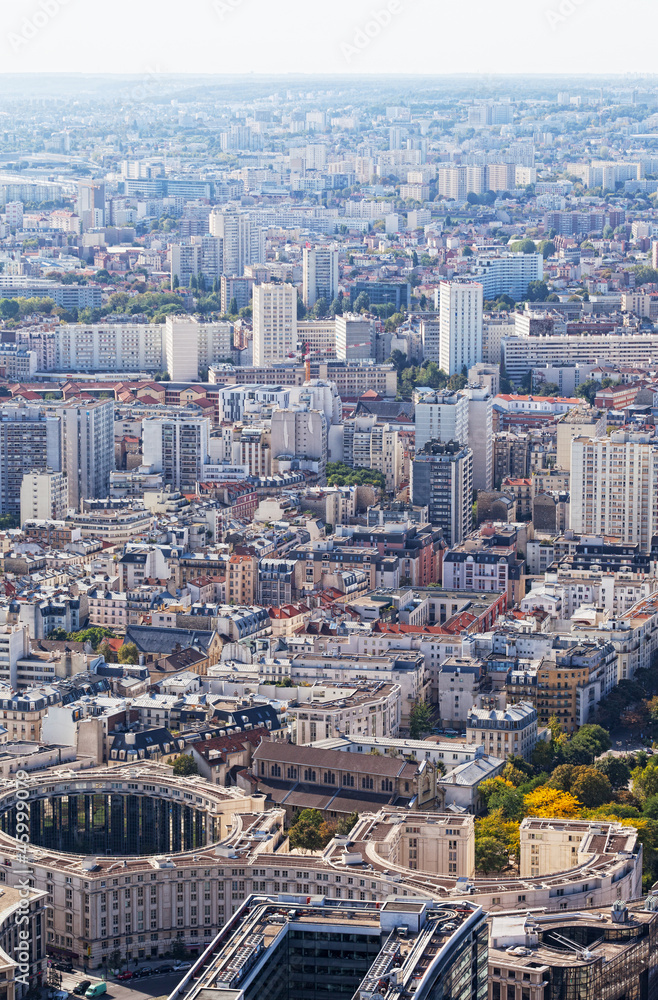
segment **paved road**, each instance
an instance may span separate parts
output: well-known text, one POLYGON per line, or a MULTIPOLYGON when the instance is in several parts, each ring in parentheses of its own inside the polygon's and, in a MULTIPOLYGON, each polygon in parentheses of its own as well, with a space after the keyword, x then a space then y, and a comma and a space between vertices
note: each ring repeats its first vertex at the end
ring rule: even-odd
MULTIPOLYGON (((156 998, 168 997, 185 973, 181 972, 148 977, 125 981, 117 981, 112 978, 108 980, 106 997, 110 1000, 156 1000, 156 998)), ((102 979, 91 971, 87 974, 76 971, 70 974, 61 973, 62 977, 61 989, 71 991, 75 985, 85 979, 90 980, 94 985, 102 979)))

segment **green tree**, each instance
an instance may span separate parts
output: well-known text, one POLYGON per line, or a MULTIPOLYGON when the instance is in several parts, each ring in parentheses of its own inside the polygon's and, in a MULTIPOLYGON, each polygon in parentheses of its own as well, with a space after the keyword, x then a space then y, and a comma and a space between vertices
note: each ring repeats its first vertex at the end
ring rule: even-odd
POLYGON ((577 764, 587 764, 591 763, 604 752, 610 749, 611 743, 609 733, 599 725, 593 724, 586 724, 580 728, 564 749, 564 757, 567 762, 577 764))
POLYGON ((363 290, 356 298, 354 302, 354 311, 358 313, 365 312, 369 309, 370 303, 369 295, 363 290))
POLYGON ((658 819, 658 794, 655 794, 648 797, 644 803, 643 808, 643 814, 653 819, 658 819))
POLYGON ((549 292, 548 287, 545 281, 532 281, 528 283, 527 297, 530 302, 538 301, 541 302, 546 301, 549 292))
POLYGON ((189 958, 190 952, 182 940, 178 939, 173 942, 170 951, 171 957, 179 961, 183 961, 189 958))
POLYGON ((625 759, 612 755, 606 755, 594 763, 595 768, 607 777, 613 789, 618 789, 627 787, 630 779, 631 770, 625 759))
POLYGON ((410 739, 421 739, 424 734, 431 728, 432 720, 432 711, 430 706, 424 701, 417 701, 410 712, 410 739))
POLYGON ((658 795, 658 762, 652 759, 643 769, 639 766, 633 769, 631 773, 632 785, 632 790, 639 801, 643 803, 654 796, 658 795))
POLYGON ((534 253, 538 250, 535 243, 532 239, 527 238, 520 241, 513 242, 510 249, 514 252, 520 252, 525 254, 534 253))
POLYGON ((345 835, 349 834, 359 819, 359 812, 354 812, 345 817, 341 818, 338 822, 336 829, 336 833, 340 835, 345 835))
POLYGON ((180 754, 173 762, 172 766, 173 774, 177 776, 186 776, 198 774, 198 766, 192 754, 180 754))
POLYGON ((107 963, 109 968, 113 970, 120 969, 123 964, 123 957, 122 952, 118 949, 114 949, 109 955, 107 959, 107 963))
POLYGON ((2 299, 0 302, 0 314, 3 318, 12 319, 19 315, 19 303, 14 299, 2 299))
POLYGON ((289 831, 290 844, 294 848, 305 850, 320 850, 332 836, 333 832, 327 837, 328 831, 322 831, 323 821, 322 813, 316 809, 304 809, 299 813, 289 831))
POLYGON ((553 771, 548 782, 545 784, 549 787, 568 792, 571 790, 571 785, 574 777, 575 765, 568 763, 557 766, 553 771))
POLYGON ((99 626, 93 626, 86 629, 76 632, 65 634, 65 637, 73 641, 82 642, 87 642, 91 643, 93 649, 96 651, 104 638, 115 637, 115 633, 111 629, 99 626))
POLYGON ((592 379, 588 379, 583 382, 576 388, 575 393, 577 397, 585 399, 591 405, 593 405, 595 397, 600 388, 600 384, 596 381, 592 379))
POLYGON ((545 771, 550 770, 555 760, 555 751, 551 741, 538 740, 533 749, 531 757, 531 762, 537 771, 545 771))
POLYGON ((228 310, 229 315, 238 316, 238 305, 236 297, 232 297, 229 303, 228 310))
POLYGON ((135 643, 129 642, 123 644, 118 651, 117 657, 119 663, 126 664, 136 664, 139 659, 139 652, 135 643))
POLYGON ((577 772, 572 782, 570 791, 585 807, 593 808, 611 800, 613 792, 611 783, 606 776, 593 767, 575 768, 577 772))
POLYGON ((493 872, 501 872, 509 863, 509 852, 504 842, 497 838, 489 836, 476 838, 475 845, 475 867, 487 875, 493 872))
POLYGON ((104 640, 100 645, 97 651, 103 658, 106 663, 113 663, 117 662, 117 656, 116 654, 109 644, 107 640, 104 640))

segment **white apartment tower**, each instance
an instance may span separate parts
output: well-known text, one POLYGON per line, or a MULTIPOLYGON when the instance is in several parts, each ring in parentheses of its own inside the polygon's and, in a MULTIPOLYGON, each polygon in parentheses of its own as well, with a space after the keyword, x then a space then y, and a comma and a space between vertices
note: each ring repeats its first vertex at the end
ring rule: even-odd
POLYGON ((166 317, 164 335, 164 353, 166 369, 172 381, 187 381, 197 379, 199 370, 198 325, 194 319, 186 315, 166 317))
POLYGON ((221 361, 232 358, 233 344, 233 326, 228 322, 200 322, 195 318, 186 315, 166 316, 163 347, 165 367, 173 381, 196 381, 202 369, 221 361))
POLYGON ((476 282, 446 282, 440 283, 440 366, 448 375, 459 374, 482 360, 483 308, 483 286, 476 282))
POLYGON ((448 391, 437 391, 424 395, 415 406, 415 447, 417 452, 421 451, 429 441, 443 442, 456 441, 463 445, 467 445, 469 436, 468 423, 468 400, 464 394, 448 391))
POLYGON ((652 537, 658 533, 658 447, 655 441, 645 435, 619 431, 602 438, 577 437, 573 440, 571 454, 571 498, 570 511, 571 529, 580 534, 617 536, 627 543, 638 543, 641 550, 646 552, 650 550, 652 537))
POLYGON ((5 208, 6 222, 10 228, 19 230, 22 229, 24 209, 23 204, 21 201, 6 202, 5 208))
POLYGON ((202 467, 207 462, 210 424, 208 417, 173 418, 169 419, 152 417, 143 421, 143 455, 144 465, 157 472, 162 472, 165 485, 176 491, 187 491, 196 489, 196 484, 202 479, 202 467))
POLYGON ((22 479, 20 493, 20 522, 22 526, 27 520, 38 519, 50 519, 59 520, 65 516, 68 505, 68 485, 66 475, 60 471, 47 470, 34 470, 24 475, 22 479))
POLYGON ((68 505, 80 511, 81 499, 109 498, 110 484, 110 473, 114 468, 114 400, 90 400, 82 402, 73 400, 52 407, 52 411, 60 418, 62 471, 66 473, 68 486, 68 505))
POLYGON ((264 283, 253 287, 253 362, 255 366, 261 366, 285 362, 297 350, 297 290, 292 284, 264 283))
POLYGON ((226 210, 215 210, 210 214, 209 224, 211 236, 222 238, 223 247, 222 273, 228 276, 241 277, 244 273, 245 266, 250 264, 265 263, 264 231, 252 222, 247 214, 238 211, 226 210))
POLYGON ((201 272, 202 262, 202 247, 197 244, 172 244, 170 249, 171 263, 171 287, 189 288, 192 277, 196 279, 201 272))
POLYGON ((489 491, 493 486, 493 397, 487 386, 476 386, 470 385, 463 391, 468 403, 468 444, 473 454, 473 489, 489 491))
POLYGON ((303 251, 303 302, 308 309, 312 308, 318 300, 324 298, 329 306, 337 296, 339 284, 339 251, 331 247, 310 248, 306 247, 303 251))

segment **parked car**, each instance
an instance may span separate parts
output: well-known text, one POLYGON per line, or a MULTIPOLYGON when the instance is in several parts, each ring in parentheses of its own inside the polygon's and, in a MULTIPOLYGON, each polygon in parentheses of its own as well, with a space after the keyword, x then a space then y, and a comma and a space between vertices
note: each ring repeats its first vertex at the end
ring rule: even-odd
POLYGON ((180 963, 177 963, 173 970, 174 972, 185 971, 191 969, 193 963, 189 962, 184 962, 180 963))
POLYGON ((57 970, 64 972, 69 973, 73 971, 73 967, 72 963, 65 961, 58 961, 56 960, 51 962, 51 967, 57 970))
POLYGON ((92 985, 92 982, 88 980, 83 980, 73 988, 72 993, 77 996, 81 996, 85 994, 86 990, 92 985))
POLYGON ((133 978, 133 972, 125 971, 126 972, 119 973, 116 977, 117 980, 128 980, 133 978))
POLYGON ((174 966, 166 964, 158 967, 152 971, 154 975, 164 975, 172 973, 174 970, 174 966))

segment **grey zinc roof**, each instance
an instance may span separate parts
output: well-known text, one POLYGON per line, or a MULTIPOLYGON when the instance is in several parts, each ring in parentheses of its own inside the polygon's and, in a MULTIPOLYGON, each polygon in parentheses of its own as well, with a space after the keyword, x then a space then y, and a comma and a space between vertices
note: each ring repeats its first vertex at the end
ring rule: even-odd
POLYGON ((263 741, 254 754, 255 759, 311 766, 328 770, 348 770, 360 773, 412 779, 418 774, 419 764, 407 762, 404 758, 384 755, 362 754, 345 751, 335 751, 315 748, 305 745, 292 744, 276 741, 263 741))
POLYGON ((196 646, 206 650, 208 649, 215 634, 213 631, 170 628, 160 628, 152 626, 146 626, 130 625, 126 631, 126 643, 134 642, 140 652, 167 655, 174 651, 177 644, 183 649, 192 646, 196 646))
POLYGON ((504 767, 505 761, 499 758, 489 755, 483 755, 457 766, 444 777, 440 779, 440 785, 459 785, 467 787, 471 787, 488 778, 492 777, 504 767))

